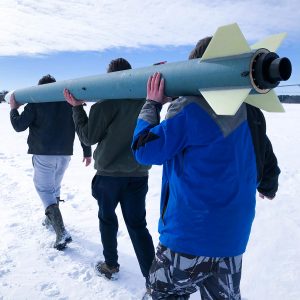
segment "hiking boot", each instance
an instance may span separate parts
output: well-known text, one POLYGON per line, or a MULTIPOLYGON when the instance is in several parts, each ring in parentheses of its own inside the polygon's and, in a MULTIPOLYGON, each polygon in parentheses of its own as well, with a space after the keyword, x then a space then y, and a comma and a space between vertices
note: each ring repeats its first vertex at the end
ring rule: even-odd
POLYGON ((73 240, 72 239, 69 233, 65 229, 61 213, 57 204, 52 204, 46 208, 45 214, 49 219, 53 227, 56 234, 56 240, 54 244, 54 248, 58 250, 62 250, 66 248, 67 244, 71 242, 73 240))
POLYGON ((105 262, 99 261, 95 266, 95 271, 96 275, 103 277, 110 280, 117 280, 118 278, 119 266, 112 267, 107 265, 105 262))

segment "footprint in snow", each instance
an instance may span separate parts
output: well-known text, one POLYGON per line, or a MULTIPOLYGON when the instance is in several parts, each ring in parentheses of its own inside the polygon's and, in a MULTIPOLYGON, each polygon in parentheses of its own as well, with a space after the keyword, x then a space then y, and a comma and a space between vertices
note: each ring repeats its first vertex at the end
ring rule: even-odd
POLYGON ((76 279, 83 282, 89 281, 92 277, 90 270, 86 267, 75 267, 69 272, 68 273, 69 277, 73 279, 76 279))
POLYGON ((44 283, 39 285, 38 289, 43 292, 45 296, 54 297, 54 296, 58 296, 60 293, 59 289, 55 283, 44 283))

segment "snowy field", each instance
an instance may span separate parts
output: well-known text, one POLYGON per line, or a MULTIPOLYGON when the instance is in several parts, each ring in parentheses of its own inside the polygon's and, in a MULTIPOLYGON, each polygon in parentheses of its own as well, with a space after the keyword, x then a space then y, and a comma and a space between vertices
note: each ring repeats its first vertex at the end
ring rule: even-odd
MULTIPOLYGON (((30 155, 27 155, 27 132, 17 133, 12 129, 9 119, 9 105, 0 103, 0 134, 1 138, 0 157, 0 300, 40 300, 53 299, 62 300, 99 299, 130 300, 141 299, 144 292, 144 284, 125 225, 118 209, 120 225, 118 240, 120 263, 121 267, 119 280, 111 282, 94 275, 93 266, 96 261, 102 258, 102 248, 98 231, 97 204, 90 194, 90 183, 95 171, 90 167, 86 168, 82 164, 82 154, 78 140, 75 141, 75 153, 65 176, 62 187, 62 198, 66 200, 61 206, 66 226, 73 238, 73 242, 63 253, 53 249, 54 233, 47 230, 41 224, 44 214, 42 205, 35 191, 32 180, 33 172, 30 155)), ((280 189, 275 200, 271 201, 257 198, 257 210, 249 245, 244 260, 241 288, 243 300, 300 300, 300 125, 300 104, 285 104, 286 114, 266 114, 268 133, 278 158, 282 173, 280 179, 280 189)), ((157 226, 159 210, 161 167, 152 167, 149 182, 149 191, 147 197, 147 223, 156 245, 158 241, 157 226)), ((200 299, 199 294, 194 294, 191 299, 200 299)))

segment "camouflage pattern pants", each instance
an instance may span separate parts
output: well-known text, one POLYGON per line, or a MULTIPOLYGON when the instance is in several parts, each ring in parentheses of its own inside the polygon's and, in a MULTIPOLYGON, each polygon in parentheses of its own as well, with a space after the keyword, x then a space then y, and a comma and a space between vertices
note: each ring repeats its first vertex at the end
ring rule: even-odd
POLYGON ((180 300, 189 299, 189 295, 200 289, 201 300, 219 300, 223 299, 236 300, 241 300, 239 285, 240 285, 242 262, 242 255, 233 257, 227 257, 215 258, 176 253, 163 245, 159 244, 157 248, 156 256, 150 270, 149 280, 152 299, 159 300, 157 299, 180 300))

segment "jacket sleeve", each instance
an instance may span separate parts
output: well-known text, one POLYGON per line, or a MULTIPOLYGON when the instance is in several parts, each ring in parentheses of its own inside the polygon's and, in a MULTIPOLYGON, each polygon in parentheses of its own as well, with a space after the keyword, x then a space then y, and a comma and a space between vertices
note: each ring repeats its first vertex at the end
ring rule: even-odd
POLYGON ((257 181, 258 183, 257 190, 264 195, 268 197, 274 197, 277 191, 278 187, 278 179, 280 172, 275 154, 274 154, 272 146, 270 141, 266 134, 266 124, 264 116, 262 112, 257 108, 247 104, 247 116, 250 129, 255 152, 256 156, 257 174, 257 181))
POLYGON ((92 151, 91 146, 87 146, 82 142, 81 141, 81 146, 83 150, 83 157, 91 157, 92 155, 92 151))
POLYGON ((35 113, 34 106, 31 104, 27 104, 24 108, 24 110, 20 115, 17 109, 12 109, 10 112, 10 117, 11 123, 14 129, 18 132, 25 131, 35 119, 35 113))
POLYGON ((278 178, 280 173, 280 169, 278 166, 277 159, 273 151, 272 145, 268 137, 266 135, 265 138, 265 153, 262 177, 257 189, 261 193, 266 196, 271 198, 275 197, 276 193, 278 189, 278 178))
POLYGON ((161 104, 150 100, 147 100, 142 109, 139 116, 133 139, 132 148, 136 159, 139 163, 147 165, 153 165, 151 164, 159 165, 172 158, 184 148, 186 144, 186 129, 185 114, 183 111, 171 118, 160 123, 160 119, 159 115, 161 108, 161 104))
POLYGON ((93 145, 101 141, 106 134, 109 123, 111 112, 106 110, 106 105, 102 105, 106 102, 101 103, 97 103, 93 105, 90 110, 89 117, 87 115, 83 107, 84 106, 79 106, 73 107, 73 118, 76 132, 80 140, 84 145, 89 146, 93 145))

